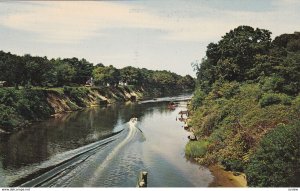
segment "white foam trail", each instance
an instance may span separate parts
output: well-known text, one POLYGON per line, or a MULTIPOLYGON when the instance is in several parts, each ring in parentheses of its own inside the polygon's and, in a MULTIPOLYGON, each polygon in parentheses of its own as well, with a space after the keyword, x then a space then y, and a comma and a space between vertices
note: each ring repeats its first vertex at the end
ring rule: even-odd
POLYGON ((84 186, 88 187, 93 185, 97 180, 98 176, 102 174, 100 173, 107 167, 109 163, 125 144, 126 144, 134 137, 137 132, 136 124, 136 120, 135 122, 131 121, 128 122, 129 126, 129 130, 128 134, 125 139, 116 146, 107 156, 104 160, 98 167, 94 172, 93 176, 92 177, 84 186))

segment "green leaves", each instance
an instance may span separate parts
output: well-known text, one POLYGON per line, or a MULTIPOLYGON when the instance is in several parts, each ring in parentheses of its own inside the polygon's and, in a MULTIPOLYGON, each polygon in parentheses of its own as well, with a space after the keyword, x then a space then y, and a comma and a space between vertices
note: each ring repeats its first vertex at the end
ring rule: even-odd
POLYGON ((127 66, 129 67, 125 67, 120 70, 121 77, 121 81, 128 84, 129 85, 141 85, 144 79, 142 78, 142 74, 140 69, 132 67, 133 66, 127 66))
POLYGON ((120 74, 119 70, 115 68, 111 65, 108 67, 96 67, 93 71, 93 76, 97 85, 106 85, 107 83, 111 85, 116 85, 119 83, 120 79, 120 74))
POLYGON ((56 73, 55 77, 57 79, 55 79, 57 84, 55 85, 59 86, 66 85, 70 84, 75 76, 76 72, 74 67, 73 67, 68 64, 60 62, 57 62, 55 66, 55 71, 52 71, 56 73))
POLYGON ((251 79, 251 76, 247 76, 247 70, 251 69, 254 65, 255 61, 255 55, 260 54, 267 54, 270 47, 271 40, 270 36, 271 32, 261 29, 254 29, 248 26, 240 26, 233 30, 232 30, 224 36, 222 38, 217 44, 209 43, 206 54, 208 60, 211 60, 211 65, 216 67, 211 68, 214 70, 217 79, 223 79, 231 81, 235 80, 238 81, 242 81, 251 79))
POLYGON ((209 163, 209 161, 216 161, 223 162, 228 168, 236 170, 242 170, 247 164, 261 138, 269 131, 274 128, 280 123, 291 123, 299 118, 300 114, 299 99, 282 93, 264 92, 261 88, 258 83, 248 84, 249 83, 226 82, 218 81, 212 86, 212 90, 207 94, 203 93, 200 89, 196 90, 191 102, 190 108, 194 108, 190 123, 196 134, 201 140, 204 139, 208 141, 208 150, 201 160, 204 163, 209 163))
POLYGON ((252 158, 251 158, 246 170, 248 184, 249 186, 270 187, 300 187, 299 177, 300 179, 300 143, 299 139, 300 135, 300 124, 299 122, 292 126, 286 125, 280 125, 275 129, 264 137, 260 144, 259 148, 252 158))
POLYGON ((199 89, 198 89, 194 92, 193 97, 191 101, 192 109, 193 110, 195 110, 201 106, 202 106, 204 100, 206 96, 206 94, 202 91, 199 89))
MULTIPOLYGON (((79 106, 81 107, 85 107, 86 105, 84 101, 88 97, 89 91, 87 88, 83 87, 74 87, 64 86, 63 91, 69 98, 79 106)), ((69 104, 73 107, 74 107, 71 103, 69 104)))
POLYGON ((186 156, 191 157, 200 157, 204 155, 206 153, 207 149, 207 147, 208 143, 209 142, 201 140, 203 141, 192 141, 188 142, 185 148, 185 150, 186 156))
POLYGON ((248 26, 240 26, 226 33, 218 43, 210 43, 207 47, 206 56, 200 64, 194 64, 194 67, 197 72, 197 76, 198 82, 202 90, 208 93, 211 89, 213 83, 219 80, 245 82, 256 82, 265 78, 271 77, 279 79, 282 79, 278 87, 274 87, 278 91, 294 95, 300 90, 300 56, 299 52, 300 48, 299 41, 300 37, 300 33, 289 34, 285 34, 278 37, 272 42, 270 36, 271 32, 263 29, 254 29, 248 26))
POLYGON ((261 107, 265 107, 273 104, 277 104, 290 105, 292 100, 288 95, 280 93, 265 93, 259 101, 259 103, 261 107))
POLYGON ((50 116, 54 112, 48 103, 44 90, 24 89, 20 90, 16 90, 12 88, 0 89, 0 127, 5 128, 9 131, 13 130, 8 128, 17 126, 23 124, 28 120, 37 120, 44 119, 50 116))
POLYGON ((45 57, 32 56, 28 54, 21 56, 13 55, 13 54, 0 51, 0 81, 6 81, 9 86, 15 85, 17 87, 22 86, 30 89, 32 86, 51 87, 76 86, 85 85, 88 80, 92 77, 97 86, 105 86, 108 84, 114 86, 118 85, 121 82, 136 86, 150 92, 155 92, 161 95, 165 93, 174 92, 176 89, 180 91, 193 90, 195 86, 195 81, 191 76, 187 75, 183 77, 172 72, 164 70, 160 71, 149 70, 144 68, 141 69, 130 66, 118 69, 111 65, 109 66, 105 66, 100 63, 94 66, 93 64, 84 59, 79 59, 75 57, 62 59, 58 58, 49 60, 45 57))
POLYGON ((193 111, 191 123, 195 132, 200 138, 208 141, 206 154, 200 155, 202 163, 210 163, 210 161, 220 161, 227 169, 243 171, 250 161, 246 173, 250 186, 299 186, 300 174, 300 147, 299 142, 300 122, 293 126, 281 126, 276 129, 277 124, 293 124, 300 116, 300 103, 299 99, 300 83, 300 47, 299 43, 300 33, 279 35, 272 43, 270 36, 271 32, 263 29, 257 29, 247 26, 240 26, 225 34, 218 43, 210 43, 207 47, 206 56, 201 63, 194 63, 193 66, 197 73, 198 88, 195 92, 190 107, 193 111), (258 150, 256 148, 262 138, 263 140, 258 150), (276 128, 272 133, 268 132, 276 128))

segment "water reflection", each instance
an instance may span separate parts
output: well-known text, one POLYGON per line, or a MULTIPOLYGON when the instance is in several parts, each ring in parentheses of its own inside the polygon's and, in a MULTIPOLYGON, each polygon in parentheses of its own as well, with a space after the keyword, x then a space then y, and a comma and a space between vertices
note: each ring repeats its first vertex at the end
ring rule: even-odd
POLYGON ((35 132, 30 132, 31 136, 26 136, 26 134, 19 132, 10 137, 6 143, 1 143, 0 151, 2 158, 2 163, 3 169, 19 168, 25 165, 38 162, 46 159, 49 155, 47 132, 41 131, 35 132), (44 139, 39 140, 41 136, 44 139))
POLYGON ((122 105, 122 104, 109 106, 108 108, 101 108, 97 107, 84 110, 63 115, 59 118, 55 118, 42 122, 36 123, 29 128, 24 129, 11 135, 1 137, 0 144, 0 158, 4 170, 16 170, 24 166, 44 161, 53 155, 85 145, 102 139, 121 128, 124 123, 128 121, 134 116, 142 120, 145 115, 152 116, 154 111, 161 113, 170 112, 166 107, 167 102, 163 103, 131 104, 122 105), (154 106, 159 106, 154 110, 154 106))

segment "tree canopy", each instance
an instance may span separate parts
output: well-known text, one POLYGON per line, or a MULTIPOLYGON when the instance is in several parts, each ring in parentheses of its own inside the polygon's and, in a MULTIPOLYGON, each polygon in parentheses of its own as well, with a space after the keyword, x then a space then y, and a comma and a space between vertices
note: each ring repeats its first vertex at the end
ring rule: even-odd
POLYGON ((47 57, 32 56, 28 54, 20 56, 0 51, 0 81, 7 81, 10 86, 24 86, 28 87, 33 86, 51 87, 74 86, 84 85, 93 76, 96 86, 105 86, 108 84, 115 86, 122 82, 131 85, 146 88, 157 88, 161 91, 169 89, 187 90, 192 90, 195 85, 194 79, 189 75, 184 77, 168 71, 156 71, 143 68, 142 69, 129 66, 119 69, 118 69, 111 65, 109 66, 105 66, 101 63, 95 65, 83 58, 79 59, 75 57, 71 58, 58 58, 49 60, 47 57))
POLYGON ((210 43, 207 47, 206 56, 201 63, 194 63, 194 67, 197 73, 197 77, 200 87, 207 92, 211 89, 213 83, 220 80, 244 82, 245 81, 262 81, 267 77, 283 78, 282 90, 292 94, 297 92, 300 88, 298 79, 300 70, 299 65, 299 54, 297 53, 300 49, 299 41, 300 37, 299 33, 289 34, 284 34, 277 37, 272 41, 270 36, 271 32, 267 30, 257 28, 255 29, 249 26, 239 26, 224 35, 218 43, 210 43))
POLYGON ((119 83, 120 79, 120 74, 119 70, 115 68, 111 65, 107 67, 97 67, 93 70, 93 74, 95 81, 96 84, 99 85, 104 85, 108 84, 112 85, 116 85, 119 83))

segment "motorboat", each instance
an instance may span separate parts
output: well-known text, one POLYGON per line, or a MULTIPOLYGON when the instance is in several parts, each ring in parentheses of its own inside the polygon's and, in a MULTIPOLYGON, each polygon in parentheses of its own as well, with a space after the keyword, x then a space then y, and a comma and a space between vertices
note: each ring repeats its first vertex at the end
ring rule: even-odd
POLYGON ((130 119, 130 122, 135 123, 137 122, 137 118, 135 117, 134 117, 130 119))

